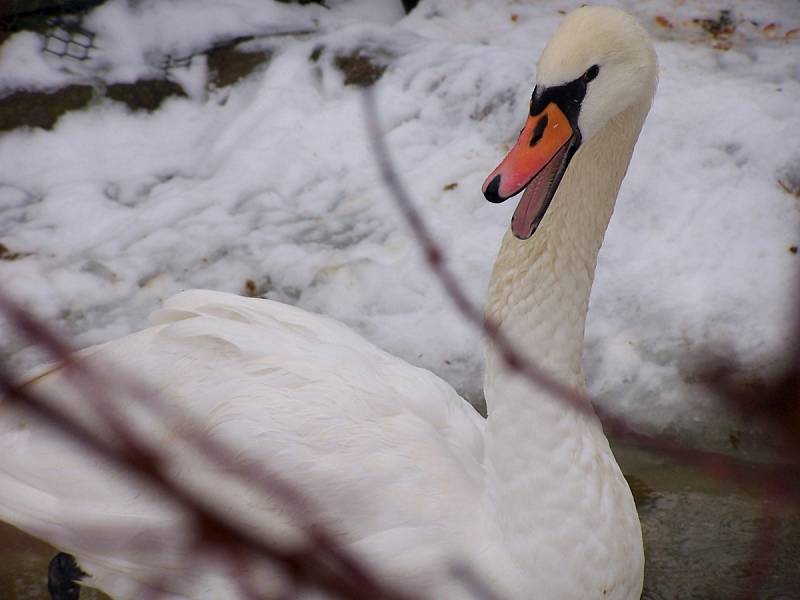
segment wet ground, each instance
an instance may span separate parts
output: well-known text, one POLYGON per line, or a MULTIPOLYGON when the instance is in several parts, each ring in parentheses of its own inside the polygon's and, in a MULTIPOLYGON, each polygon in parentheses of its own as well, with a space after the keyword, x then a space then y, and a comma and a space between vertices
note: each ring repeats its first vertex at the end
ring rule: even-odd
POLYGON ((753 571, 759 567, 759 560, 765 560, 766 574, 755 597, 766 600, 800 600, 800 507, 796 506, 783 512, 773 543, 761 548, 757 544, 765 529, 765 500, 730 484, 722 484, 695 470, 651 454, 629 449, 614 448, 634 492, 642 525, 646 558, 645 584, 642 598, 646 600, 729 600, 752 598, 753 571))
MULTIPOLYGON (((768 570, 756 597, 766 600, 800 600, 800 509, 796 507, 784 513, 774 544, 770 544, 768 554, 755 543, 764 525, 764 500, 730 485, 719 484, 689 468, 672 463, 654 455, 634 450, 617 448, 617 454, 634 491, 642 522, 647 560, 643 600, 730 600, 750 597, 752 576, 759 559, 768 559, 768 570)), ((0 597, 4 600, 47 600, 46 581, 47 564, 57 550, 0 523, 0 597)), ((88 589, 81 596, 82 600, 101 600, 107 597, 88 589)))

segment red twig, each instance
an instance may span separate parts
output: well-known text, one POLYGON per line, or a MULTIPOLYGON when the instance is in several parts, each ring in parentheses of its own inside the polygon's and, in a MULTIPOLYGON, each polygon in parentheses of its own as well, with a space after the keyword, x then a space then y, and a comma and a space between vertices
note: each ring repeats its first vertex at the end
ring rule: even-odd
POLYGON ((126 440, 128 432, 123 420, 110 402, 106 402, 103 390, 114 389, 149 408, 166 424, 174 425, 173 429, 203 456, 253 485, 268 496, 277 495, 294 518, 302 522, 318 512, 309 499, 300 493, 277 474, 254 462, 243 461, 240 454, 231 450, 218 441, 198 434, 204 428, 189 415, 178 411, 161 401, 159 395, 141 382, 128 376, 118 367, 110 374, 104 374, 81 360, 76 359, 75 351, 52 330, 9 298, 0 292, 0 314, 4 314, 19 332, 40 346, 63 369, 75 386, 83 391, 85 398, 92 402, 106 422, 121 439, 126 440))
POLYGON ((744 600, 757 600, 764 583, 767 578, 774 556, 777 535, 780 527, 780 521, 785 509, 784 503, 780 496, 771 496, 765 500, 762 510, 762 524, 753 545, 752 556, 750 563, 752 570, 748 589, 743 596, 744 600))
POLYGON ((240 597, 246 600, 264 600, 263 594, 254 583, 252 577, 252 566, 248 564, 248 556, 238 552, 229 554, 228 560, 230 564, 230 569, 231 579, 235 584, 238 590, 240 597))
MULTIPOLYGON (((408 223, 425 256, 427 263, 462 316, 485 335, 498 348, 507 368, 523 375, 532 384, 545 390, 578 411, 591 412, 593 403, 590 397, 564 385, 545 372, 510 343, 496 323, 483 316, 482 311, 472 303, 447 265, 444 252, 435 241, 392 164, 389 153, 380 131, 372 92, 368 89, 364 93, 367 126, 375 158, 379 166, 381 176, 393 199, 408 223)), ((643 449, 652 450, 698 467, 718 478, 731 480, 744 485, 765 485, 772 489, 780 489, 788 496, 800 502, 800 482, 790 483, 774 472, 759 465, 720 454, 692 449, 667 436, 653 433, 643 433, 632 428, 626 420, 596 408, 607 433, 643 449)))
MULTIPOLYGON (((392 198, 407 222, 423 253, 428 265, 461 315, 488 338, 498 350, 505 364, 510 370, 526 377, 530 383, 545 390, 579 412, 590 412, 594 404, 589 397, 561 384, 516 349, 503 334, 498 325, 484 316, 482 311, 472 303, 447 265, 444 252, 436 242, 395 170, 379 127, 373 92, 369 88, 363 92, 368 133, 381 176, 392 198)), ((717 453, 693 449, 666 435, 637 431, 624 419, 595 407, 607 434, 641 449, 649 450, 693 466, 717 479, 726 480, 761 491, 767 490, 768 506, 790 500, 800 503, 800 482, 786 477, 779 468, 771 468, 717 453)), ((800 465, 800 314, 793 326, 796 344, 788 372, 777 380, 765 404, 763 396, 758 399, 738 393, 731 387, 717 386, 717 391, 744 415, 754 415, 782 434, 790 450, 784 457, 795 465, 800 465)), ((752 581, 751 593, 756 597, 767 568, 777 526, 777 513, 765 514, 765 524, 754 551, 758 566, 752 581)), ((460 578, 467 583, 471 580, 462 573, 460 578)))
MULTIPOLYGON (((365 597, 404 600, 407 596, 385 585, 351 553, 336 543, 333 536, 317 523, 301 521, 299 526, 307 538, 299 547, 285 548, 252 534, 242 526, 228 519, 209 503, 194 496, 190 490, 165 474, 161 457, 157 449, 135 435, 111 408, 101 389, 124 391, 151 407, 161 408, 158 414, 174 415, 154 400, 154 396, 141 397, 144 389, 120 378, 125 385, 120 390, 118 381, 110 381, 71 354, 71 349, 43 324, 37 321, 9 299, 0 294, 0 312, 7 314, 12 325, 42 346, 68 369, 73 370, 83 392, 95 406, 103 410, 103 417, 110 423, 117 438, 112 444, 75 419, 70 414, 46 401, 29 387, 15 385, 11 374, 0 364, 0 395, 7 401, 19 404, 45 422, 66 434, 89 451, 104 458, 117 467, 137 475, 167 499, 174 501, 191 515, 195 522, 199 549, 210 548, 222 549, 229 553, 257 556, 277 563, 293 578, 313 585, 339 597, 356 599, 365 597)), ((230 465, 234 473, 241 476, 254 474, 252 470, 237 469, 233 452, 219 443, 194 435, 189 440, 206 456, 221 464, 230 465)), ((310 505, 299 493, 267 471, 258 471, 255 481, 266 494, 274 495, 276 490, 268 484, 274 483, 283 493, 274 496, 287 502, 295 499, 302 508, 310 505)), ((297 513, 297 507, 286 504, 289 514, 297 513)))
MULTIPOLYGON (((588 412, 593 404, 589 397, 565 386, 551 377, 510 344, 496 324, 485 318, 480 310, 471 303, 458 281, 447 266, 443 251, 434 240, 410 196, 396 174, 378 126, 372 93, 368 91, 364 93, 369 134, 383 180, 424 252, 427 262, 458 310, 468 322, 479 328, 486 337, 500 349, 501 356, 510 370, 523 374, 533 384, 560 398, 579 411, 588 412)), ((790 486, 780 477, 771 472, 767 472, 758 465, 716 453, 691 449, 664 435, 637 432, 623 419, 597 410, 607 432, 638 447, 657 451, 701 468, 717 478, 730 479, 742 484, 766 484, 784 491, 800 501, 800 485, 790 486)))
POLYGON ((408 223, 422 250, 428 265, 463 318, 486 335, 498 350, 506 366, 513 371, 524 374, 532 384, 560 398, 582 413, 591 413, 591 408, 586 397, 554 378, 518 351, 502 332, 496 323, 485 317, 483 310, 472 303, 456 277, 450 269, 445 258, 445 253, 435 241, 429 229, 394 168, 378 124, 374 98, 370 87, 364 91, 368 133, 381 176, 392 198, 408 223))
POLYGON ((217 548, 240 548, 244 551, 278 563, 288 571, 343 598, 361 599, 366 593, 369 597, 401 600, 407 597, 388 588, 368 575, 354 582, 347 573, 341 573, 310 542, 296 549, 287 549, 253 535, 243 527, 226 519, 217 509, 195 496, 181 485, 167 478, 161 470, 157 461, 151 461, 149 449, 145 447, 140 448, 129 433, 124 449, 114 448, 63 411, 51 406, 26 389, 9 385, 10 374, 0 367, 0 391, 6 399, 18 403, 44 421, 65 433, 81 445, 120 468, 138 475, 166 498, 174 501, 193 515, 201 542, 217 548), (129 453, 131 448, 143 455, 133 456, 129 453))
POLYGON ((319 513, 312 502, 276 473, 252 461, 244 461, 240 455, 212 438, 196 434, 203 429, 190 415, 175 411, 162 402, 157 394, 140 383, 117 371, 113 372, 113 379, 92 368, 84 361, 76 360, 72 349, 47 327, 0 292, 0 312, 6 313, 19 330, 42 347, 71 374, 71 378, 126 447, 127 461, 146 471, 157 471, 161 468, 157 450, 146 446, 142 441, 134 437, 111 403, 106 401, 102 390, 114 389, 119 390, 150 409, 166 423, 183 425, 172 428, 201 455, 215 463, 224 466, 226 470, 257 489, 268 498, 274 496, 309 537, 309 545, 326 558, 321 562, 340 572, 343 577, 362 589, 378 591, 382 588, 374 574, 351 553, 337 543, 334 536, 309 516, 319 513))

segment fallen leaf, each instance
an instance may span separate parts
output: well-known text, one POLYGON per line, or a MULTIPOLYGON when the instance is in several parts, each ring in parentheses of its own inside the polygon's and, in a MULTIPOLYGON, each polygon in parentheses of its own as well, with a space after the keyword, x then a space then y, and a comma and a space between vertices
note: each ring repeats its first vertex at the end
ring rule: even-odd
POLYGON ((657 15, 655 18, 656 23, 660 26, 664 28, 672 28, 673 26, 669 19, 661 15, 657 15))

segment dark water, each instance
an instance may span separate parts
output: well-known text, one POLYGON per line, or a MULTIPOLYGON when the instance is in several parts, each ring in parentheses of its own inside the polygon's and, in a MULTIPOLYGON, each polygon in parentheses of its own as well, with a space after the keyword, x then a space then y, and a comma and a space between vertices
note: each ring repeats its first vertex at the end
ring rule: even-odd
MULTIPOLYGON (((749 597, 752 574, 758 559, 769 559, 769 566, 757 597, 764 600, 800 600, 800 508, 789 509, 784 513, 776 532, 776 542, 769 547, 769 556, 755 545, 764 523, 763 510, 764 500, 730 485, 719 484, 691 469, 639 451, 616 447, 616 452, 636 497, 643 529, 647 562, 643 598, 647 600, 729 600, 749 597)), ((56 550, 5 525, 0 524, 0 600, 43 600, 47 598, 46 585, 47 564, 56 550)), ((81 600, 107 600, 105 596, 95 591, 85 590, 81 600)))
POLYGON ((731 600, 757 597, 766 600, 800 600, 800 507, 785 509, 779 519, 773 542, 764 547, 758 545, 766 523, 764 498, 746 492, 736 486, 715 481, 695 470, 647 453, 616 447, 615 452, 634 492, 643 530, 646 560, 644 600, 731 600), (765 575, 754 597, 752 587, 754 570, 758 571, 759 561, 764 561, 765 575))

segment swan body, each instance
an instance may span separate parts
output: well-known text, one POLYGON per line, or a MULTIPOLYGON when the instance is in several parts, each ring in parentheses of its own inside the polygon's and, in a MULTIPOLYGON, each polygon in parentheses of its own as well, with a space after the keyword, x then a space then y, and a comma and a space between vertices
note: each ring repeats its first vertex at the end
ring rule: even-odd
MULTIPOLYGON (((469 592, 446 572, 454 560, 467 561, 501 598, 634 599, 641 594, 643 563, 641 532, 632 497, 594 414, 574 411, 509 370, 491 343, 486 346, 485 392, 489 414, 484 420, 443 379, 383 352, 337 321, 275 302, 207 291, 188 291, 169 299, 145 330, 81 352, 83 360, 105 372, 121 368, 146 380, 164 399, 202 425, 202 434, 241 449, 241 461, 266 464, 315 500, 316 519, 391 581, 434 598, 470 598, 469 592)), ((525 190, 523 217, 503 239, 492 276, 487 312, 512 342, 557 379, 582 390, 581 358, 584 324, 598 250, 635 143, 655 92, 656 60, 646 33, 628 14, 612 8, 582 8, 567 16, 540 58, 531 115, 538 98, 582 80, 585 93, 579 115, 554 99, 550 115, 560 105, 574 132, 573 155, 557 150, 566 168, 548 180, 550 198, 538 188, 536 175, 525 190)), ((190 527, 173 507, 13 407, 0 404, 0 517, 75 554, 96 585, 120 600, 136 597, 136 585, 168 574, 185 598, 232 598, 235 590, 224 571, 190 569, 185 558, 191 549, 190 527), (127 541, 157 538, 157 547, 120 542, 120 530, 127 541)), ((168 452, 170 472, 256 531, 290 541, 296 533, 279 501, 263 501, 214 465, 192 463, 176 432, 180 425, 162 423, 128 403, 117 406, 142 434, 168 452)), ((111 434, 68 385, 62 368, 53 367, 36 376, 28 385, 55 398, 95 430, 111 434)), ((486 196, 496 202, 503 195, 490 189, 486 196)))

